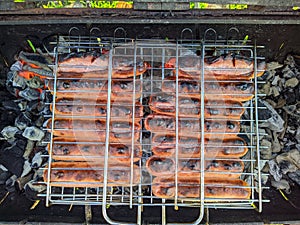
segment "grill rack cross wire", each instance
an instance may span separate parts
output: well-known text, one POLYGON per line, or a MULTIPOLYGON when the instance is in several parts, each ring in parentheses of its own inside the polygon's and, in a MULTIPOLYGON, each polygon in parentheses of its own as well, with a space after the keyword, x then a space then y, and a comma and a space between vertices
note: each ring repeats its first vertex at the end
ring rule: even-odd
MULTIPOLYGON (((137 208, 137 223, 141 225, 143 207, 159 206, 162 210, 162 225, 167 223, 166 207, 199 207, 199 216, 197 220, 189 223, 197 224, 201 222, 204 214, 204 208, 216 208, 249 209, 256 207, 261 212, 263 203, 262 192, 264 188, 261 183, 260 150, 264 148, 258 141, 260 137, 258 112, 261 107, 258 104, 259 93, 256 88, 260 82, 257 77, 258 72, 258 61, 265 59, 256 54, 265 47, 253 44, 248 40, 245 44, 235 40, 185 40, 136 40, 125 38, 110 38, 67 36, 60 36, 53 53, 55 57, 54 76, 48 89, 53 94, 52 113, 46 129, 50 132, 51 138, 48 146, 49 162, 44 174, 47 187, 46 204, 102 205, 102 214, 107 221, 112 224, 126 224, 126 222, 115 221, 106 213, 111 206, 122 206, 132 208, 137 208), (248 113, 249 118, 234 118, 232 123, 249 124, 250 130, 237 130, 233 132, 207 130, 212 119, 219 126, 223 118, 206 118, 206 88, 207 83, 213 86, 220 83, 216 80, 211 80, 204 76, 204 56, 211 54, 218 55, 231 53, 236 54, 242 53, 253 60, 254 78, 243 82, 244 86, 252 85, 254 91, 248 101, 241 106, 234 106, 232 110, 242 108, 248 113), (153 112, 149 105, 149 97, 160 94, 163 83, 172 73, 176 77, 175 82, 173 126, 175 152, 172 157, 174 165, 173 187, 174 191, 172 198, 168 199, 158 197, 153 194, 153 175, 147 169, 147 160, 153 156, 152 148, 155 132, 151 132, 145 128, 145 117, 153 112), (180 84, 178 64, 180 57, 197 53, 201 64, 201 69, 199 78, 195 80, 199 86, 199 98, 200 104, 198 110, 201 116, 197 118, 199 129, 190 133, 199 136, 197 148, 197 164, 191 167, 198 166, 199 182, 193 183, 197 191, 197 197, 184 197, 179 194, 182 187, 179 176, 181 168, 181 161, 186 158, 179 156, 179 150, 182 146, 181 139, 181 127, 182 119, 180 115, 180 84), (230 187, 250 190, 250 198, 207 198, 205 190, 207 190, 205 179, 207 168, 207 162, 214 162, 215 158, 206 157, 205 149, 220 147, 204 143, 207 137, 221 137, 227 135, 238 135, 245 139, 248 151, 246 155, 241 158, 230 159, 243 165, 243 172, 213 172, 223 176, 230 176, 236 174, 243 180, 247 181, 247 187, 236 184, 230 187), (84 52, 98 52, 108 55, 108 62, 107 77, 92 78, 88 76, 79 78, 82 85, 78 90, 59 89, 59 83, 68 87, 72 81, 77 82, 79 77, 66 76, 67 78, 58 75, 60 57, 64 54, 69 53, 84 54, 84 52), (129 155, 126 159, 127 164, 122 171, 114 174, 116 179, 125 174, 129 179, 126 184, 109 180, 111 171, 110 166, 112 162, 122 160, 122 156, 112 156, 110 150, 110 144, 114 126, 125 126, 129 134, 127 144, 129 155), (56 107, 63 106, 68 103, 57 101, 64 96, 70 96, 75 99, 79 98, 79 102, 73 101, 72 108, 82 111, 82 105, 90 106, 95 110, 106 108, 106 116, 76 114, 76 110, 71 109, 71 114, 67 115, 56 113, 56 107), (79 136, 85 133, 93 135, 99 131, 96 125, 91 128, 86 129, 84 125, 76 128, 72 127, 56 128, 56 123, 58 119, 93 121, 104 121, 101 133, 96 139, 84 140, 79 136), (60 182, 54 179, 52 173, 59 177, 63 176, 65 171, 75 170, 80 171, 91 170, 91 166, 94 174, 102 178, 97 184, 84 180, 77 182, 60 182), (115 63, 113 57, 122 57, 132 62, 133 73, 131 78, 124 78, 118 79, 113 77, 115 63), (91 145, 103 151, 98 155, 91 155, 87 154, 68 156, 68 146, 80 146, 91 145), (114 124, 114 115, 111 111, 114 106, 126 108, 131 116, 127 120, 127 124, 114 124), (115 85, 122 88, 122 84, 127 89, 129 85, 131 90, 126 93, 126 100, 117 103, 113 102, 114 95, 121 94, 114 90, 115 85), (82 99, 82 95, 98 96, 103 95, 107 101, 98 102, 95 98, 91 104, 82 99), (64 133, 75 132, 75 139, 60 138, 54 137, 60 132, 64 133), (106 87, 104 96, 101 90, 89 89, 89 85, 95 85, 98 81, 106 87), (136 74, 141 60, 147 63, 147 70, 140 74, 136 74), (64 146, 63 153, 59 158, 54 153, 55 146, 64 146), (82 157, 90 164, 88 169, 79 166, 78 162, 82 161, 82 157), (172 58, 176 59, 174 68, 169 68, 164 65, 172 58), (53 167, 56 162, 66 162, 73 161, 72 167, 66 167, 63 163, 53 167), (142 118, 137 118, 139 106, 143 107, 142 118), (138 144, 142 153, 137 156, 134 149, 138 144)), ((224 97, 229 93, 211 93, 210 95, 223 99, 223 104, 214 107, 220 110, 226 108, 224 97)), ((222 145, 227 148, 245 148, 244 143, 239 145, 222 145)), ((240 80, 229 80, 222 83, 240 83, 240 80)), ((194 117, 186 120, 195 121, 194 117)))

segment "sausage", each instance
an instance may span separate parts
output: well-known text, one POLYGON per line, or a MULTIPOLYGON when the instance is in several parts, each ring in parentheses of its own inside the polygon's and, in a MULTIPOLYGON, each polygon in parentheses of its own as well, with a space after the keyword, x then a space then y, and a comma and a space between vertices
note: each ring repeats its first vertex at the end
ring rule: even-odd
MULTIPOLYGON (((215 57, 211 56, 204 59, 204 73, 205 79, 220 80, 249 80, 254 78, 254 60, 249 58, 244 57, 239 55, 227 54, 228 55, 215 57)), ((185 56, 178 56, 178 76, 184 78, 192 78, 199 79, 202 72, 201 59, 199 56, 193 55, 189 55, 185 56)), ((261 76, 264 72, 267 64, 263 61, 257 64, 257 77, 261 76)), ((176 58, 170 58, 168 62, 165 65, 166 68, 176 68, 176 58)), ((176 73, 176 70, 173 72, 176 73)))
MULTIPOLYGON (((152 111, 160 114, 169 115, 175 115, 176 109, 176 98, 174 95, 170 94, 163 93, 159 93, 155 95, 151 95, 149 101, 149 106, 152 111)), ((178 115, 182 117, 196 117, 196 118, 200 117, 200 98, 198 97, 189 97, 179 96, 178 101, 178 115)))
MULTIPOLYGON (((64 78, 60 79, 57 79, 56 86, 56 96, 59 98, 65 98, 88 99, 93 99, 102 100, 106 101, 108 96, 108 84, 107 79, 73 79, 64 78)), ((131 79, 122 79, 120 80, 113 80, 111 83, 111 99, 114 100, 132 101, 133 97, 134 99, 140 98, 142 90, 141 80, 135 80, 135 92, 133 92, 134 88, 134 81, 131 79)), ((49 80, 48 87, 52 94, 54 94, 54 80, 49 80)))
MULTIPOLYGON (((88 53, 73 53, 69 54, 66 58, 60 61, 58 65, 58 77, 96 78, 107 78, 109 71, 109 54, 104 54, 100 55, 94 52, 88 53)), ((141 59, 140 57, 136 57, 135 61, 133 56, 126 55, 118 56, 114 55, 112 58, 111 70, 112 72, 112 78, 127 78, 135 76, 139 76, 147 70, 148 64, 141 59)))
MULTIPOLYGON (((53 136, 58 136, 66 138, 74 138, 74 136, 76 140, 105 141, 106 131, 106 121, 98 119, 93 120, 83 119, 55 119, 54 123, 53 132, 53 136)), ((131 140, 132 136, 132 121, 110 121, 110 141, 114 143, 119 141, 126 140, 131 140)), ((134 140, 137 141, 139 137, 139 134, 142 126, 138 123, 134 123, 134 140)), ((47 129, 51 130, 52 119, 49 119, 47 123, 47 129)))
MULTIPOLYGON (((254 94, 254 86, 252 82, 246 81, 231 82, 227 80, 228 81, 205 81, 204 88, 204 93, 206 102, 207 101, 217 100, 222 101, 228 100, 235 101, 247 101, 253 98, 254 94)), ((188 97, 193 99, 196 98, 200 99, 200 81, 195 80, 190 78, 178 78, 178 97, 188 97), (199 85, 195 85, 196 82, 199 85)), ((175 95, 176 91, 176 76, 170 76, 163 81, 162 86, 162 92, 171 95, 175 95)))
MULTIPOLYGON (((219 199, 249 199, 251 195, 251 189, 248 184, 244 181, 239 179, 226 179, 206 178, 204 184, 204 194, 205 198, 219 199)), ((178 177, 178 197, 187 198, 200 198, 200 176, 191 178, 189 177, 178 177)), ((165 198, 169 199, 175 197, 175 181, 174 177, 157 177, 153 179, 152 187, 152 191, 154 195, 160 198, 165 198)))
MULTIPOLYGON (((50 186, 67 187, 102 187, 104 179, 103 174, 103 164, 98 163, 94 162, 51 162, 50 179, 50 186)), ((130 164, 110 164, 108 167, 107 186, 130 186, 131 169, 130 164)), ((133 185, 138 184, 140 179, 140 174, 139 169, 135 164, 133 170, 133 185)), ((48 180, 48 167, 44 171, 43 178, 46 183, 48 180)))
MULTIPOLYGON (((216 139, 205 139, 204 152, 206 158, 238 158, 244 156, 248 151, 247 145, 243 139, 239 137, 230 137, 232 138, 216 139)), ((155 134, 153 137, 153 142, 152 151, 155 155, 163 157, 174 157, 176 149, 176 143, 175 145, 176 136, 159 134, 155 134), (160 139, 163 142, 159 142, 160 139), (166 138, 164 142, 164 137, 166 138)), ((196 157, 200 157, 201 148, 200 145, 201 143, 200 138, 194 137, 187 137, 186 136, 184 140, 183 137, 179 137, 178 153, 178 157, 182 157, 185 158, 189 157, 193 158, 196 157), (186 144, 185 145, 185 140, 191 142, 186 144)))
MULTIPOLYGON (((210 100, 205 102, 204 113, 204 118, 220 118, 239 119, 244 112, 244 109, 242 103, 238 101, 230 100, 220 101, 222 100, 210 100)), ((150 96, 149 105, 150 108, 153 112, 164 115, 175 116, 176 112, 176 98, 174 95, 170 95, 162 93, 158 93, 158 94, 150 96)), ((179 117, 200 118, 200 100, 199 96, 197 97, 181 97, 181 95, 178 99, 178 104, 179 102, 178 109, 179 109, 178 114, 179 117)))
MULTIPOLYGON (((146 117, 145 122, 145 128, 152 132, 162 132, 175 131, 176 125, 176 119, 171 116, 167 116, 161 115, 151 114, 146 117)), ((223 119, 225 120, 205 120, 204 131, 207 133, 238 133, 240 129, 240 125, 238 121, 232 121, 223 119)), ((200 131, 200 119, 196 118, 178 118, 178 130, 180 133, 185 132, 190 132, 192 133, 200 131)))
MULTIPOLYGON (((95 161, 96 157, 98 162, 103 161, 105 153, 105 143, 77 141, 73 139, 56 138, 57 137, 53 139, 52 150, 52 158, 55 160, 83 161, 95 161)), ((110 161, 114 161, 125 162, 129 163, 131 160, 132 147, 131 142, 126 142, 128 143, 122 142, 124 143, 110 143, 108 151, 108 156, 110 161)), ((135 142, 134 145, 134 154, 133 161, 135 162, 139 160, 142 155, 142 151, 140 143, 135 142)), ((48 143, 48 150, 50 151, 51 146, 48 143)))
MULTIPOLYGON (((223 160, 215 159, 213 160, 205 160, 205 177, 212 177, 223 178, 225 177, 229 179, 235 178, 239 178, 243 171, 244 167, 244 163, 239 159, 229 159, 223 160)), ((146 163, 146 167, 150 174, 154 176, 174 176, 176 169, 175 159, 170 157, 166 158, 166 157, 153 156, 148 159, 146 163)), ((200 159, 194 158, 178 158, 178 165, 177 170, 178 176, 184 176, 188 177, 199 176, 200 170, 201 170, 200 159)))
MULTIPOLYGON (((97 100, 93 101, 91 100, 66 98, 56 99, 55 110, 55 115, 72 116, 88 116, 101 117, 106 118, 107 112, 107 102, 103 100, 97 100)), ((129 121, 132 119, 133 105, 132 103, 127 103, 116 101, 111 103, 111 120, 124 120, 129 121)), ((135 118, 142 118, 143 114, 143 107, 140 102, 135 102, 135 118)), ((50 110, 53 111, 53 104, 50 105, 50 110)))

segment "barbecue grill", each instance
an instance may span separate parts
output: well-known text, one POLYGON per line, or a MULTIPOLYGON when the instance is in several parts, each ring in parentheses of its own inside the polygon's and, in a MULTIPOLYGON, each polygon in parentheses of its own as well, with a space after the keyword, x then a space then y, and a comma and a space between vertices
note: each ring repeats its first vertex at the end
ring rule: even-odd
MULTIPOLYGON (((142 125, 144 119, 141 120, 141 128, 137 131, 140 133, 139 138, 143 151, 143 155, 137 164, 142 175, 140 181, 137 185, 133 183, 133 171, 134 161, 132 152, 130 163, 131 167, 130 172, 131 178, 129 187, 117 187, 118 192, 115 191, 116 187, 109 187, 107 179, 109 157, 109 138, 112 133, 110 112, 107 110, 105 142, 89 142, 77 140, 72 142, 62 140, 56 141, 53 134, 56 130, 54 122, 58 118, 67 116, 55 115, 55 105, 64 103, 56 103, 56 96, 70 91, 56 90, 57 81, 67 79, 62 77, 55 74, 54 79, 54 89, 49 91, 53 94, 52 115, 47 115, 52 118, 49 131, 51 135, 49 151, 49 164, 47 168, 51 168, 53 143, 66 145, 75 144, 105 144, 104 165, 103 169, 104 177, 103 183, 99 184, 100 187, 94 188, 89 187, 78 189, 75 183, 73 188, 57 188, 50 179, 51 170, 47 169, 47 189, 46 200, 47 204, 59 204, 102 205, 102 212, 105 219, 110 223, 118 224, 122 222, 109 217, 107 213, 107 206, 121 206, 130 207, 137 206, 137 223, 142 224, 142 207, 161 206, 163 224, 167 223, 166 207, 173 207, 177 209, 181 207, 199 207, 199 217, 194 223, 200 223, 204 213, 204 208, 215 208, 252 209, 257 205, 258 210, 262 211, 262 203, 266 201, 262 199, 261 169, 259 163, 259 153, 261 147, 258 140, 260 136, 258 126, 259 121, 258 116, 259 107, 257 102, 259 96, 257 89, 258 79, 255 74, 254 80, 244 82, 255 86, 254 97, 245 107, 250 115, 250 119, 238 119, 237 122, 250 124, 250 131, 243 131, 234 134, 249 135, 248 148, 248 156, 242 160, 247 168, 241 176, 248 181, 251 192, 251 198, 242 200, 238 199, 206 199, 204 193, 204 180, 205 172, 201 173, 200 198, 180 198, 175 190, 174 200, 160 199, 152 194, 151 186, 152 176, 146 175, 145 162, 151 155, 151 133, 149 139, 149 131, 145 130, 142 125), (146 187, 151 188, 147 193, 143 191, 146 187)), ((58 69, 58 59, 60 54, 65 53, 87 51, 98 49, 107 49, 111 60, 115 56, 130 58, 133 62, 137 62, 137 58, 141 58, 150 64, 148 74, 132 77, 135 85, 139 79, 143 87, 142 95, 137 99, 146 109, 149 105, 142 100, 159 92, 158 88, 162 86, 162 82, 171 70, 163 66, 172 56, 177 59, 186 51, 201 51, 201 61, 207 53, 213 51, 217 54, 225 52, 241 52, 254 60, 254 74, 258 73, 257 60, 264 60, 261 56, 257 55, 257 52, 263 50, 263 46, 259 46, 249 41, 243 44, 241 40, 219 40, 215 39, 209 40, 205 37, 203 41, 198 41, 189 39, 177 40, 137 40, 113 37, 109 38, 98 37, 65 36, 58 38, 63 41, 57 42, 53 54, 55 58, 54 71, 58 69)), ((201 162, 201 171, 205 171, 205 163, 204 148, 219 147, 212 145, 204 146, 204 136, 217 136, 227 135, 223 132, 217 132, 205 131, 205 122, 212 120, 201 116, 201 151, 199 155, 201 162)), ((204 70, 203 67, 201 80, 197 80, 201 86, 201 115, 205 115, 204 110, 205 82, 217 84, 219 82, 203 78, 204 70)), ((111 98, 112 60, 109 61, 108 94, 106 109, 114 107, 110 100, 111 98)), ((176 118, 176 148, 175 161, 177 165, 180 158, 178 154, 179 141, 178 112, 176 118)), ((135 114, 135 97, 139 91, 134 85, 132 92, 132 108, 133 113, 132 122, 136 121, 135 114)), ((87 118, 87 116, 70 115, 69 119, 87 118)), ((179 93, 176 87, 176 112, 179 106, 178 99, 179 93)), ((135 145, 134 135, 131 135, 131 145, 133 150, 135 145)), ((95 78, 81 78, 85 83, 95 78)), ((93 91, 87 91, 89 95, 98 95, 93 91)), ((209 29, 205 34, 212 32, 216 35, 216 31, 209 29)), ((225 94, 220 93, 218 98, 223 99, 225 94)), ((94 114, 88 118, 98 119, 94 114)), ((136 128, 132 127, 131 133, 135 133, 136 128)), ((176 177, 175 188, 179 186, 176 177)), ((68 77, 68 79, 76 80, 76 77, 68 77)), ((185 31, 191 31, 185 28, 182 33, 182 37, 185 31)), ((178 87, 178 75, 175 83, 178 87)), ((233 79, 226 82, 238 82, 233 79)), ((223 108, 227 106, 220 105, 216 107, 223 108)), ((179 166, 175 166, 175 175, 179 166)), ((57 170, 66 169, 70 168, 57 168, 57 170)), ((80 94, 85 90, 79 90, 80 94)), ((125 101, 124 106, 129 105, 125 101)), ((82 128, 84 132, 90 132, 82 128)), ((239 31, 234 27, 235 32, 239 31)), ((234 146, 238 148, 243 146, 234 146)))
MULTIPOLYGON (((61 32, 67 35, 60 35, 56 40, 51 42, 48 51, 55 59, 55 63, 49 66, 54 70, 54 77, 48 80, 54 83, 54 88, 48 90, 53 96, 52 106, 54 111, 49 115, 45 115, 45 119, 51 119, 52 123, 43 129, 51 134, 48 144, 49 155, 43 155, 48 161, 48 168, 41 168, 42 172, 47 171, 47 181, 38 183, 47 185, 47 192, 38 196, 46 200, 46 206, 59 205, 84 205, 87 217, 91 214, 91 205, 101 207, 102 214, 106 221, 113 224, 130 223, 144 223, 144 216, 149 209, 155 211, 158 207, 162 218, 157 222, 164 224, 169 222, 176 223, 182 222, 199 224, 208 214, 208 209, 218 209, 220 213, 224 209, 233 209, 233 211, 240 209, 255 209, 261 212, 269 200, 262 197, 263 189, 269 189, 261 184, 261 177, 267 175, 261 172, 261 164, 260 153, 264 148, 259 141, 264 134, 260 133, 259 123, 264 122, 258 118, 260 110, 265 108, 258 104, 258 99, 262 94, 258 93, 258 85, 263 84, 264 81, 256 76, 259 71, 257 65, 260 60, 265 60, 264 55, 270 56, 268 48, 270 44, 259 41, 244 39, 248 28, 238 31, 236 24, 245 23, 234 18, 235 27, 231 28, 226 26, 225 32, 220 32, 215 24, 215 18, 209 22, 213 26, 206 26, 202 33, 196 33, 193 24, 197 27, 203 23, 182 18, 183 11, 179 12, 181 24, 186 20, 191 26, 180 25, 180 30, 176 29, 174 38, 161 39, 161 37, 141 38, 134 38, 130 30, 130 25, 120 24, 112 26, 107 32, 108 36, 102 35, 103 30, 107 24, 86 29, 80 25, 68 26, 61 32), (140 76, 134 75, 132 79, 134 85, 131 94, 133 103, 129 105, 134 113, 136 103, 143 105, 146 115, 151 113, 147 99, 151 96, 159 93, 163 82, 171 74, 171 69, 163 66, 172 57, 177 59, 185 54, 198 53, 202 63, 205 55, 216 54, 233 53, 245 55, 254 60, 254 79, 243 82, 254 86, 253 100, 243 103, 243 108, 249 116, 234 120, 243 124, 249 125, 250 130, 246 130, 243 126, 238 134, 247 142, 248 154, 241 159, 245 167, 240 177, 248 182, 252 197, 248 199, 212 199, 206 198, 204 193, 205 185, 204 180, 205 172, 200 174, 199 197, 195 198, 181 198, 176 192, 173 199, 163 199, 154 195, 152 191, 153 176, 146 170, 146 162, 153 154, 151 150, 153 133, 144 128, 145 116, 140 121, 141 128, 137 130, 139 134, 139 142, 143 148, 143 153, 138 162, 134 162, 134 154, 130 155, 130 176, 133 177, 133 166, 138 166, 141 177, 138 184, 134 184, 132 177, 127 187, 121 187, 116 184, 112 186, 107 180, 109 169, 108 165, 111 158, 108 138, 104 142, 56 141, 53 132, 60 130, 55 128, 54 121, 59 118, 74 119, 86 118, 86 116, 75 115, 71 116, 56 115, 55 106, 64 104, 57 101, 57 94, 63 95, 65 91, 57 90, 55 84, 65 78, 57 76, 57 70, 59 66, 59 59, 64 53, 79 52, 108 51, 109 57, 119 56, 130 59, 136 63, 140 57, 149 64, 146 72, 140 76), (103 173, 105 178, 98 187, 83 187, 85 183, 78 187, 58 187, 51 179, 50 174, 52 170, 69 168, 57 168, 46 170, 53 167, 53 144, 69 145, 91 143, 105 145, 105 154, 96 158, 104 161, 103 173), (185 211, 192 210, 193 214, 198 214, 194 221, 186 219, 173 218, 170 209, 174 209, 175 213, 185 211), (128 219, 123 220, 111 212, 116 209, 123 210, 134 209, 129 211, 128 219), (141 96, 134 101, 135 97, 140 91, 137 87, 138 82, 142 84, 141 96), (267 48, 260 44, 267 44, 267 48)), ((205 146, 203 138, 207 135, 226 135, 223 133, 213 133, 205 131, 205 124, 212 119, 201 116, 200 121, 200 135, 201 139, 199 156, 200 162, 200 171, 205 171, 205 162, 210 159, 205 156, 205 148, 214 146, 205 146)), ((198 81, 201 87, 200 99, 201 103, 200 114, 205 115, 205 83, 217 84, 216 80, 208 80, 204 76, 204 67, 198 81)), ((165 10, 169 7, 167 3, 163 6, 156 3, 146 3, 141 1, 135 5, 135 9, 141 10, 149 7, 153 10, 165 10)), ((108 100, 105 106, 109 110, 113 105, 110 100, 112 95, 111 85, 113 64, 111 59, 109 63, 108 90, 108 100)), ((178 168, 178 164, 181 158, 178 154, 179 142, 179 132, 177 128, 175 135, 175 145, 176 153, 174 157, 176 175, 178 168)), ((109 138, 112 128, 110 123, 112 119, 109 113, 106 119, 105 137, 109 138)), ((178 109, 179 90, 178 85, 180 79, 176 78, 175 108, 178 109)), ((297 12, 287 13, 288 23, 297 24, 299 21, 293 17, 297 12)), ((149 21, 154 12, 139 11, 149 21)), ((90 18, 83 23, 106 22, 98 18, 94 20, 90 18)), ((179 121, 179 114, 175 113, 175 127, 178 128, 179 121)), ((187 6, 184 1, 177 5, 179 10, 187 6)), ((137 144, 132 136, 129 141, 133 148, 137 144)), ((178 178, 175 174, 175 189, 179 189, 178 178)), ((42 22, 50 24, 51 15, 42 22)), ((94 96, 94 91, 80 91, 89 94, 94 96)), ((174 73, 178 75, 178 64, 176 64, 174 73)), ((279 14, 269 11, 268 13, 275 17, 279 14)), ((291 30, 297 33, 297 26, 293 26, 291 30)), ((92 115, 90 119, 104 119, 92 115)), ((10 24, 17 24, 16 20, 10 20, 10 24)), ((146 31, 150 30, 157 25, 151 25, 146 31)), ((87 132, 91 131, 84 128, 80 131, 87 132)), ((132 123, 136 120, 133 112, 132 123)), ((132 127, 131 133, 135 132, 136 128, 132 127)), ((86 78, 88 82, 95 78, 86 78)), ((224 105, 220 105, 216 108, 224 108, 224 105)), ((75 76, 67 79, 76 80, 75 76)), ((256 10, 257 18, 261 16, 256 10)), ((166 22, 173 20, 167 17, 166 22)), ((29 17, 29 23, 34 23, 29 17)), ((139 21, 140 25, 144 26, 143 22, 139 21)), ((242 14, 237 12, 235 16, 242 14)), ((122 106, 128 106, 127 102, 122 106)), ((219 96, 223 98, 224 93, 219 96)), ((243 16, 248 18, 252 16, 243 16)), ((3 15, 11 13, 7 12, 3 15)))

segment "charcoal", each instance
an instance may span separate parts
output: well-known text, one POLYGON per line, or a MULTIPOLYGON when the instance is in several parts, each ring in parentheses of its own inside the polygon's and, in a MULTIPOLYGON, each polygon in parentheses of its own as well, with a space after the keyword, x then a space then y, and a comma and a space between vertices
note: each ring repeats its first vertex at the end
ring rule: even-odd
POLYGON ((18 103, 18 106, 21 111, 25 111, 27 106, 27 101, 25 100, 21 101, 18 103))
POLYGON ((37 183, 33 180, 32 180, 25 184, 24 188, 26 197, 31 200, 33 201, 42 198, 37 195, 43 192, 46 191, 46 185, 35 184, 37 183))
POLYGON ((31 173, 25 176, 20 176, 22 177, 17 178, 16 183, 19 191, 22 191, 24 189, 24 185, 30 181, 31 179, 32 181, 33 173, 31 173))
POLYGON ((295 138, 300 145, 300 126, 299 126, 296 133, 295 138))
POLYGON ((290 90, 284 92, 283 95, 286 100, 286 104, 289 105, 291 105, 295 103, 297 99, 296 96, 295 90, 291 89, 288 89, 290 90))
POLYGON ((295 77, 288 79, 285 83, 285 87, 289 87, 292 88, 296 87, 299 83, 299 80, 295 77))
POLYGON ((21 88, 22 90, 26 88, 27 84, 26 86, 26 82, 25 78, 24 78, 20 76, 19 76, 17 72, 15 72, 14 75, 12 82, 12 86, 14 87, 21 88))
POLYGON ((36 169, 40 167, 42 163, 43 159, 42 158, 42 152, 37 152, 39 153, 36 153, 32 160, 31 167, 31 168, 36 169))
POLYGON ((272 151, 273 153, 277 153, 281 151, 282 149, 282 148, 281 144, 280 144, 277 136, 275 132, 273 132, 273 136, 272 147, 272 151))
POLYGON ((261 146, 265 147, 263 148, 262 148, 260 152, 261 154, 262 159, 271 159, 272 157, 272 143, 269 141, 265 139, 264 138, 261 142, 261 146))
POLYGON ((11 71, 21 71, 22 69, 22 63, 19 61, 17 61, 13 64, 12 65, 10 68, 11 71))
POLYGON ((267 71, 275 71, 275 70, 283 67, 283 64, 279 64, 279 63, 274 61, 274 62, 267 63, 266 66, 267 71))
POLYGON ((6 127, 4 127, 2 131, 1 132, 1 133, 6 140, 10 139, 14 139, 15 134, 20 130, 16 127, 8 126, 6 127))
POLYGON ((6 100, 8 101, 4 101, 3 100, 2 105, 4 108, 5 109, 15 111, 18 113, 20 112, 20 109, 18 105, 15 101, 11 100, 6 100))
POLYGON ((289 172, 294 172, 298 170, 299 169, 300 161, 300 153, 297 149, 293 149, 288 152, 284 153, 281 154, 276 157, 276 161, 278 164, 282 173, 285 174, 289 172))
POLYGON ((269 171, 270 173, 273 177, 275 181, 279 181, 282 177, 282 172, 281 174, 280 168, 276 162, 275 160, 270 160, 269 162, 268 160, 269 167, 269 171))
POLYGON ((51 68, 46 68, 48 69, 47 71, 44 67, 43 69, 38 68, 34 68, 28 65, 24 65, 23 70, 30 71, 28 72, 33 72, 42 76, 49 77, 53 77, 53 72, 49 69, 51 68))
POLYGON ((37 76, 34 76, 34 77, 30 79, 25 81, 26 85, 29 87, 34 89, 41 88, 45 85, 44 84, 41 79, 37 76))
POLYGON ((258 105, 263 106, 264 106, 267 108, 260 111, 259 118, 261 120, 267 120, 259 125, 261 126, 259 127, 266 127, 274 131, 279 132, 283 131, 284 121, 274 108, 268 103, 266 101, 260 100, 259 99, 260 104, 258 105))
POLYGON ((32 170, 31 163, 27 160, 26 159, 23 165, 23 170, 21 175, 20 176, 20 177, 24 177, 28 175, 31 171, 32 170))
POLYGON ((19 53, 19 58, 27 63, 33 64, 46 70, 50 70, 51 69, 47 66, 52 63, 51 62, 50 60, 47 60, 47 58, 37 53, 30 53, 22 51, 22 52, 19 53))
POLYGON ((0 172, 0 185, 6 184, 5 183, 9 177, 11 177, 12 174, 6 169, 7 170, 3 170, 1 167, 0 172))
POLYGON ((288 193, 290 193, 290 186, 288 181, 284 179, 282 179, 278 181, 272 180, 271 181, 271 185, 276 188, 279 189, 284 190, 288 193))
POLYGON ((5 183, 6 187, 6 190, 11 193, 16 191, 16 186, 15 186, 17 178, 17 177, 18 176, 14 175, 12 176, 8 179, 7 179, 5 183))
POLYGON ((24 154, 23 155, 24 159, 28 159, 32 152, 35 145, 35 142, 30 140, 29 141, 28 139, 27 144, 25 148, 24 154))
POLYGON ((287 174, 289 178, 295 182, 299 187, 300 185, 300 170, 298 169, 297 171, 293 172, 291 172, 287 174))
POLYGON ((14 174, 18 177, 20 177, 23 171, 24 159, 22 156, 24 154, 22 153, 21 157, 20 155, 22 151, 18 146, 14 145, 15 146, 8 147, 0 150, 0 163, 8 169, 8 171, 9 171, 14 174))
POLYGON ((27 100, 28 101, 36 100, 40 99, 40 92, 38 90, 27 87, 26 89, 19 92, 19 96, 27 100))
POLYGON ((22 135, 28 139, 34 141, 41 141, 44 136, 45 135, 43 131, 36 127, 32 126, 33 127, 26 127, 22 135))
POLYGON ((23 112, 25 113, 21 113, 15 120, 15 126, 19 128, 20 130, 24 130, 27 126, 31 125, 31 115, 27 112, 23 112))

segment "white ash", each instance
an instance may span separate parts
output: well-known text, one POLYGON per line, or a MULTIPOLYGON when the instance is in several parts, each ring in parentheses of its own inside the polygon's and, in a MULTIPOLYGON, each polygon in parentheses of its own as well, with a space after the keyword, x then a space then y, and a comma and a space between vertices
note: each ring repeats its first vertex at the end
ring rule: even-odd
POLYGON ((26 127, 23 133, 22 134, 24 137, 30 140, 35 141, 41 141, 43 138, 45 134, 42 130, 36 127, 32 126, 30 127, 26 127))
POLYGON ((17 127, 9 126, 5 127, 4 127, 2 131, 1 132, 1 133, 6 140, 13 139, 14 141, 15 137, 14 139, 15 134, 20 130, 17 127))
POLYGON ((27 100, 28 101, 36 100, 40 99, 40 92, 38 90, 27 87, 27 88, 19 92, 19 96, 27 100))
POLYGON ((17 61, 13 64, 12 65, 10 68, 11 71, 21 71, 22 70, 22 66, 23 66, 21 62, 19 61, 17 61))
POLYGON ((277 181, 281 180, 282 176, 282 172, 281 172, 279 167, 275 160, 270 160, 269 162, 268 160, 269 168, 269 172, 273 177, 275 181, 277 181))
POLYGON ((288 181, 284 179, 282 179, 278 181, 274 180, 271 180, 271 185, 276 188, 278 189, 285 190, 286 193, 290 193, 291 192, 290 190, 290 186, 288 181))
POLYGON ((24 177, 24 176, 28 175, 28 174, 31 170, 32 169, 31 166, 30 161, 29 163, 27 159, 24 163, 23 167, 23 171, 20 177, 24 177))
POLYGON ((262 109, 260 113, 262 114, 260 116, 262 120, 264 120, 266 121, 262 123, 261 122, 260 127, 266 127, 271 130, 278 132, 279 132, 283 131, 284 125, 285 122, 277 112, 268 102, 261 100, 260 101, 261 105, 266 107, 268 109, 262 109))
POLYGON ((42 164, 43 159, 42 158, 42 152, 37 152, 39 153, 36 153, 32 160, 31 167, 31 168, 38 169, 42 164))

